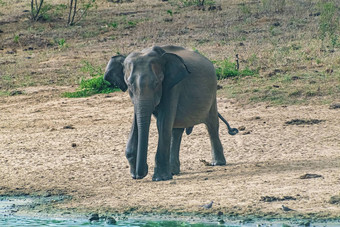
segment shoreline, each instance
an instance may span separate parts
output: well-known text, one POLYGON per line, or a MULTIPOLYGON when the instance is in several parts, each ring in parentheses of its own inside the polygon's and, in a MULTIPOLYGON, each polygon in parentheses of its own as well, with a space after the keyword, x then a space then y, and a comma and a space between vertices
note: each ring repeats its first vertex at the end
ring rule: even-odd
POLYGON ((258 213, 240 214, 230 214, 219 211, 218 213, 211 212, 207 209, 199 213, 166 211, 160 212, 153 212, 101 211, 99 209, 89 210, 85 210, 81 208, 75 209, 63 209, 57 208, 58 204, 63 204, 73 199, 69 196, 62 195, 32 196, 26 194, 13 196, 9 195, 0 195, 0 217, 6 218, 13 217, 40 219, 85 220, 89 221, 92 214, 98 214, 99 220, 103 222, 109 218, 113 218, 117 221, 135 220, 136 221, 173 221, 193 223, 220 224, 249 224, 253 223, 270 224, 287 224, 310 225, 317 226, 321 224, 326 224, 331 225, 336 224, 340 224, 340 215, 336 217, 319 214, 307 215, 296 213, 287 213, 283 215, 279 213, 263 214, 258 213))

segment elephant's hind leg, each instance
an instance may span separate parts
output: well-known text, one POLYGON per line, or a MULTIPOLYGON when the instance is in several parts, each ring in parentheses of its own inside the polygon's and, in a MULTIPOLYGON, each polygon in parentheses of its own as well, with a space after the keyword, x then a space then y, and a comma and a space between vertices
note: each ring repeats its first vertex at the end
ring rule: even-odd
POLYGON ((212 107, 209 113, 208 120, 204 123, 206 124, 210 139, 211 143, 212 151, 212 164, 215 165, 225 165, 226 161, 224 156, 223 149, 219 136, 219 124, 216 101, 215 103, 212 107))
POLYGON ((171 141, 170 154, 170 163, 171 173, 174 175, 178 175, 180 172, 180 166, 179 153, 182 136, 184 129, 182 128, 173 128, 172 133, 171 141))

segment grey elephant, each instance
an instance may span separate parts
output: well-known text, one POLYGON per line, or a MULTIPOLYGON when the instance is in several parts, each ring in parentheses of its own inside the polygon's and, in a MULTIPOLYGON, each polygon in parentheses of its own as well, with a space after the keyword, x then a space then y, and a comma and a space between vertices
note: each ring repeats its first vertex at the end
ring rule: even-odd
POLYGON ((158 142, 153 179, 155 181, 169 180, 174 175, 180 172, 179 152, 182 135, 185 128, 187 135, 191 133, 193 126, 202 123, 206 125, 210 138, 212 150, 212 165, 225 165, 226 163, 221 142, 219 136, 219 117, 227 124, 229 134, 233 135, 238 132, 236 128, 231 128, 225 119, 218 113, 216 99, 217 81, 213 64, 206 58, 198 53, 175 46, 154 46, 138 52, 132 52, 127 57, 120 55, 112 57, 106 68, 104 79, 117 86, 123 91, 128 91, 134 106, 134 116, 126 148, 126 156, 130 165, 130 172, 133 179, 143 179, 148 173, 147 157, 149 130, 152 114, 156 117, 159 137, 158 142))

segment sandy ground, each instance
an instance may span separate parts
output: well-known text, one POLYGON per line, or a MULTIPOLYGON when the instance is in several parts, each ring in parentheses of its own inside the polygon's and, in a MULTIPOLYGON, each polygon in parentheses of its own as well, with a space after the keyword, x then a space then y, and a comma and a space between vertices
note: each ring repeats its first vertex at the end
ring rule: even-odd
POLYGON ((268 106, 260 104, 245 107, 219 97, 218 104, 220 113, 228 119, 232 126, 245 129, 235 136, 228 135, 226 126, 221 124, 220 135, 223 144, 228 165, 220 167, 205 166, 199 159, 210 161, 210 142, 204 125, 196 126, 190 136, 183 135, 180 158, 182 173, 171 181, 159 182, 152 182, 155 152, 157 144, 157 134, 154 118, 151 126, 148 158, 149 174, 144 180, 134 180, 130 178, 128 163, 124 155, 125 146, 131 123, 133 108, 127 93, 118 92, 113 94, 74 99, 60 98, 60 93, 71 88, 51 87, 26 88, 23 95, 0 98, 0 195, 15 194, 32 194, 45 195, 64 194, 73 196, 73 199, 61 204, 55 204, 56 207, 71 210, 76 209, 119 212, 164 212, 179 213, 183 212, 212 213, 222 212, 231 215, 245 215, 252 214, 261 216, 290 217, 294 216, 313 217, 340 217, 340 204, 329 204, 330 197, 340 194, 340 109, 330 109, 329 105, 319 106, 268 106), (315 119, 324 120, 318 124, 306 125, 288 125, 284 123, 294 119, 315 119), (307 173, 320 175, 323 177, 308 179, 299 179, 307 173), (200 205, 215 201, 211 209, 204 209, 200 205), (295 210, 286 212, 281 209, 282 204, 295 210))

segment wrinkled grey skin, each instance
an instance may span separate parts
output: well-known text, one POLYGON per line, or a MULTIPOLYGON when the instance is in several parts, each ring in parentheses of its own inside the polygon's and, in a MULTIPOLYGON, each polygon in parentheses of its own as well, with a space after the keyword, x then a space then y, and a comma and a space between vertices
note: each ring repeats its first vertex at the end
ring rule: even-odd
MULTIPOLYGON (((134 52, 125 57, 120 55, 112 57, 107 66, 104 79, 117 86, 124 91, 128 90, 134 107, 134 117, 126 149, 126 156, 129 162, 131 175, 135 179, 142 179, 148 174, 147 155, 149 131, 151 115, 156 117, 159 136, 153 180, 158 181, 172 179, 172 174, 179 174, 180 170, 179 152, 181 140, 184 128, 189 135, 194 125, 204 123, 207 127, 212 145, 212 165, 225 165, 226 161, 223 153, 223 149, 219 137, 219 125, 216 98, 217 83, 213 64, 206 58, 195 52, 189 51, 181 47, 171 46, 155 46, 138 52, 134 52)), ((236 134, 238 129, 232 129, 228 124, 229 134, 236 134)))

